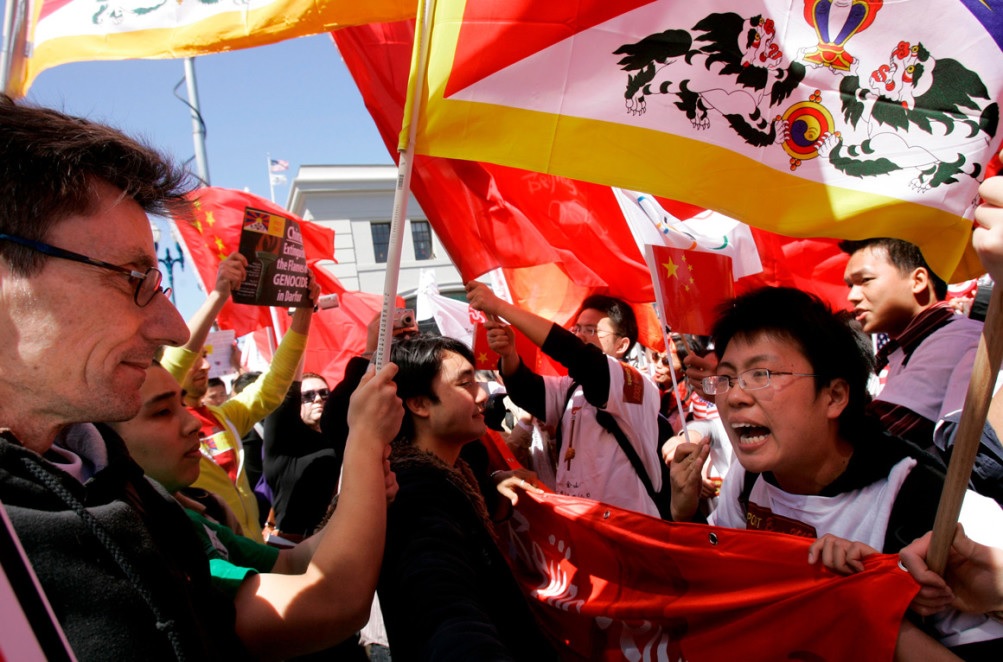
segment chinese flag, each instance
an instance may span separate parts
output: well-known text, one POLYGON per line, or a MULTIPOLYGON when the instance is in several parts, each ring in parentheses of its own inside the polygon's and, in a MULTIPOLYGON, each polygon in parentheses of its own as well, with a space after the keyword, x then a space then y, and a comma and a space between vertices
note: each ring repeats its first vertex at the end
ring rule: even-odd
MULTIPOLYGON (((489 347, 487 337, 487 331, 481 320, 476 320, 474 326, 472 350, 475 356, 475 370, 497 370, 500 356, 489 347)), ((542 361, 543 357, 534 343, 517 330, 513 329, 515 336, 515 342, 516 348, 523 362, 540 374, 565 374, 560 368, 542 361), (535 359, 536 365, 532 364, 535 359)), ((471 315, 483 315, 471 309, 471 315)))
POLYGON ((675 332, 699 335, 709 335, 721 304, 734 297, 734 282, 732 278, 731 258, 723 255, 693 251, 663 246, 647 245, 647 261, 652 272, 652 279, 656 286, 656 296, 666 322, 675 332))
MULTIPOLYGON (((216 187, 203 187, 192 194, 195 204, 195 219, 190 223, 177 219, 176 226, 188 252, 196 266, 201 281, 207 292, 214 288, 219 262, 238 249, 245 208, 250 207, 296 220, 302 232, 308 265, 314 267, 319 260, 334 258, 334 233, 331 229, 300 219, 272 202, 246 192, 216 187)), ((217 319, 220 328, 233 329, 238 337, 262 327, 272 326, 272 322, 268 308, 234 303, 232 300, 227 302, 217 319)))
POLYGON ((478 370, 494 370, 498 368, 499 355, 492 350, 489 346, 487 338, 487 330, 481 322, 477 322, 474 327, 473 342, 472 350, 475 356, 475 368, 478 370))

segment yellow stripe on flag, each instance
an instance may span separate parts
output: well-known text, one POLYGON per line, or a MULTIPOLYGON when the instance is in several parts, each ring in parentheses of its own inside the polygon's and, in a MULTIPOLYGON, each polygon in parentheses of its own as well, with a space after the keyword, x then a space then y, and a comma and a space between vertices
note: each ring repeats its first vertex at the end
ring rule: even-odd
POLYGON ((712 209, 753 226, 793 237, 826 237, 854 239, 889 235, 917 243, 932 268, 953 283, 985 272, 970 245, 972 222, 955 213, 911 200, 829 184, 783 171, 727 148, 692 138, 634 125, 443 97, 454 63, 466 3, 461 0, 438 0, 415 149, 425 155, 486 162, 655 194, 712 209))
MULTIPOLYGON (((415 16, 417 0, 277 0, 256 9, 232 9, 220 2, 220 11, 189 25, 178 25, 169 8, 158 26, 130 31, 88 34, 84 29, 75 34, 73 28, 55 30, 61 34, 35 42, 31 58, 27 59, 23 81, 11 81, 8 92, 14 96, 23 96, 39 73, 56 65, 81 61, 133 59, 162 59, 179 58, 265 45, 295 37, 322 33, 353 25, 404 20, 415 16)), ((30 30, 33 39, 39 34, 39 15, 42 3, 37 2, 30 30)), ((43 18, 42 22, 58 20, 58 12, 43 18)), ((96 3, 91 3, 93 15, 99 8, 96 3)))

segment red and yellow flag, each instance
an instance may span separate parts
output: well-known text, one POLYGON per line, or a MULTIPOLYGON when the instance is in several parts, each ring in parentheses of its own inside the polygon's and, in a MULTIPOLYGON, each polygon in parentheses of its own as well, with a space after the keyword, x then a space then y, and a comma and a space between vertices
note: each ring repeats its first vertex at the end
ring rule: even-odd
POLYGON ((786 0, 714 0, 686 3, 669 0, 584 0, 572 3, 542 3, 529 0, 439 0, 436 7, 415 150, 422 154, 492 163, 646 192, 699 205, 751 225, 790 236, 856 238, 893 235, 919 244, 933 269, 952 282, 982 271, 968 247, 977 186, 1000 143, 998 101, 1003 84, 1001 0, 929 0, 790 3, 786 0))
POLYGON ((226 0, 215 2, 204 0, 136 0, 121 3, 108 0, 40 0, 29 3, 29 14, 26 26, 26 44, 21 44, 12 59, 12 76, 6 91, 16 97, 24 95, 37 75, 47 68, 75 61, 132 59, 144 58, 157 59, 177 58, 264 45, 295 37, 325 32, 345 26, 406 19, 415 17, 417 0, 226 0))

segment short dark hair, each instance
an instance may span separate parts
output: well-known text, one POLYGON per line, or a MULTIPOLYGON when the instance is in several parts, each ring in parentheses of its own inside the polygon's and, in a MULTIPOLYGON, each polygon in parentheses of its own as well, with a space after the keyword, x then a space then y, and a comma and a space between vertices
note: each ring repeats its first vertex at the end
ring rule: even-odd
POLYGON ((423 334, 395 340, 391 348, 390 360, 399 367, 394 380, 397 385, 397 395, 405 404, 405 414, 398 440, 414 440, 414 424, 412 415, 406 404, 409 398, 425 397, 434 403, 438 401, 432 386, 434 379, 439 373, 445 352, 453 352, 468 360, 472 365, 476 365, 475 357, 471 349, 461 341, 447 337, 428 334, 423 334))
POLYGON ((925 268, 934 286, 935 295, 938 301, 946 299, 948 288, 948 284, 932 270, 925 260, 920 249, 915 244, 899 239, 884 237, 859 240, 842 240, 838 245, 841 250, 851 256, 862 249, 869 248, 883 248, 890 262, 904 275, 918 268, 925 268))
POLYGON ((207 387, 220 386, 226 386, 224 381, 218 377, 212 377, 207 380, 207 387))
MULTIPOLYGON (((185 197, 197 184, 190 174, 153 149, 110 127, 55 111, 15 101, 0 93, 0 232, 43 242, 53 226, 70 216, 92 212, 97 202, 93 188, 94 181, 103 181, 121 190, 149 213, 170 214, 183 219, 191 218, 191 205, 185 197)), ((29 277, 42 268, 46 256, 10 242, 0 242, 0 255, 15 273, 29 277)))
POLYGON ((813 368, 817 392, 836 378, 845 379, 849 387, 849 402, 839 418, 840 434, 853 444, 867 421, 865 410, 871 399, 867 387, 876 362, 868 339, 854 327, 848 314, 834 312, 818 297, 793 288, 765 287, 741 295, 722 306, 720 315, 712 330, 716 355, 720 359, 733 339, 751 340, 764 335, 795 343, 813 368))
POLYGON ((301 375, 300 382, 304 381, 309 378, 316 379, 322 381, 326 385, 328 385, 326 378, 319 374, 314 372, 306 372, 301 375))
POLYGON ((232 384, 232 391, 234 395, 241 393, 245 388, 256 381, 262 373, 258 371, 253 371, 240 374, 234 380, 232 384))
POLYGON ((625 353, 630 352, 638 338, 638 326, 635 314, 631 306, 624 301, 617 298, 605 295, 591 295, 582 302, 580 312, 589 309, 601 311, 614 325, 618 334, 622 337, 627 337, 630 342, 625 353))

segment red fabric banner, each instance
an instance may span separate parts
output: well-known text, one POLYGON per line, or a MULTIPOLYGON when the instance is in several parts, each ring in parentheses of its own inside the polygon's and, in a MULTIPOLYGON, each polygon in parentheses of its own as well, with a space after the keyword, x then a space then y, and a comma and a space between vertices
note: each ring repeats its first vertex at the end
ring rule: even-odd
POLYGON ((864 572, 844 577, 806 562, 810 540, 781 534, 667 522, 583 499, 550 494, 522 494, 504 540, 513 568, 543 627, 561 647, 561 660, 790 660, 892 659, 900 622, 918 587, 909 574, 898 567, 897 555, 876 555, 866 558, 864 572))

